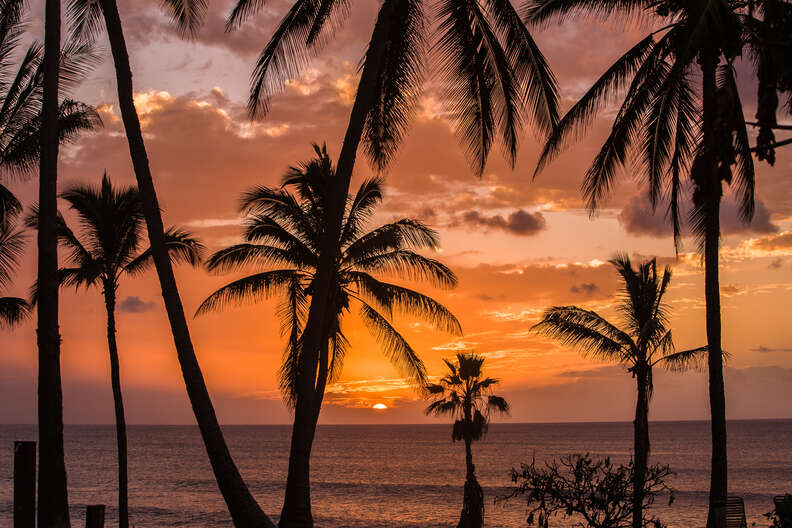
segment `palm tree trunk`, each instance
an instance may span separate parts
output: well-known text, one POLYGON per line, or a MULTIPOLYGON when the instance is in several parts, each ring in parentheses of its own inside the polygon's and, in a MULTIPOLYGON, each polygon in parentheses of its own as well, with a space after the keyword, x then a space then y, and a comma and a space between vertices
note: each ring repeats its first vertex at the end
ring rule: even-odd
POLYGON ((132 77, 121 21, 115 0, 100 0, 113 57, 117 81, 119 104, 128 141, 132 161, 143 205, 154 263, 157 271, 178 357, 187 391, 217 483, 227 505, 234 524, 237 528, 270 527, 274 526, 255 501, 232 459, 217 419, 191 340, 189 330, 165 243, 163 225, 138 116, 134 105, 132 77))
POLYGON ((40 138, 40 170, 38 232, 38 274, 39 300, 37 305, 38 325, 37 333, 39 370, 38 389, 39 474, 38 485, 38 527, 43 528, 68 528, 70 524, 63 438, 62 383, 61 385, 58 282, 57 181, 57 167, 59 151, 58 105, 61 19, 60 0, 45 0, 45 36, 43 70, 42 128, 40 138))
MULTIPOLYGON (((457 528, 480 528, 483 524, 483 492, 476 478, 472 455, 472 439, 469 433, 466 433, 464 438, 466 453, 466 477, 463 494, 463 506, 457 528)), ((466 412, 466 425, 469 427, 473 420, 469 418, 471 412, 466 412)))
POLYGON ((314 289, 303 341, 303 351, 297 380, 298 392, 294 415, 294 424, 291 442, 288 474, 284 502, 279 523, 279 528, 311 528, 313 524, 310 502, 310 456, 315 429, 314 418, 316 411, 315 394, 319 356, 324 337, 323 326, 329 310, 335 276, 334 269, 338 248, 344 211, 357 152, 370 106, 374 100, 377 85, 376 81, 386 50, 383 36, 392 23, 390 2, 386 2, 380 12, 372 37, 357 92, 336 170, 336 181, 328 204, 326 229, 322 236, 319 259, 313 285, 314 289))
POLYGON ((718 168, 717 109, 716 79, 717 55, 702 58, 703 88, 703 144, 706 164, 697 184, 701 202, 706 211, 705 242, 705 280, 706 326, 708 350, 709 391, 711 415, 712 451, 711 479, 709 499, 708 528, 726 528, 727 472, 726 426, 725 411, 725 389, 723 375, 719 278, 719 212, 722 189, 718 168))
POLYGON ((110 361, 111 384, 113 393, 116 427, 118 464, 118 508, 119 528, 128 528, 129 524, 128 499, 128 483, 127 444, 126 425, 122 391, 121 390, 119 358, 116 339, 115 304, 115 292, 112 287, 106 286, 104 292, 107 315, 107 336, 110 361))
POLYGON ((635 457, 633 489, 633 528, 643 528, 643 505, 645 481, 648 464, 648 458, 650 449, 648 423, 648 397, 649 393, 648 380, 648 373, 640 370, 637 374, 637 396, 636 411, 634 423, 634 447, 635 457))

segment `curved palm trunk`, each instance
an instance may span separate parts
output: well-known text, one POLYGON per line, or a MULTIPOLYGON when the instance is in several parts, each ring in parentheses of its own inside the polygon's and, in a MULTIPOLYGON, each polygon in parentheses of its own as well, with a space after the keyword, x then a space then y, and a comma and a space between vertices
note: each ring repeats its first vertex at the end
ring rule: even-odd
POLYGON ((314 289, 303 339, 303 354, 297 381, 298 393, 294 414, 294 424, 291 442, 288 474, 284 502, 279 523, 279 528, 311 528, 313 524, 310 502, 310 457, 315 428, 316 403, 315 394, 319 358, 324 334, 322 329, 331 305, 335 267, 344 211, 357 152, 364 128, 366 118, 377 88, 376 80, 379 74, 377 70, 383 62, 386 51, 384 37, 392 23, 390 3, 386 2, 381 10, 373 32, 368 54, 363 68, 344 141, 336 168, 336 183, 327 206, 327 224, 321 241, 320 256, 314 281, 314 289))
POLYGON ((42 129, 40 136, 40 168, 38 234, 38 275, 39 299, 37 306, 38 326, 37 330, 39 367, 38 390, 39 475, 38 480, 38 527, 43 528, 68 528, 70 524, 63 439, 62 391, 60 361, 58 258, 57 217, 57 167, 59 150, 58 107, 60 36, 61 17, 59 0, 45 0, 45 37, 43 67, 42 129))
POLYGON ((722 190, 717 164, 719 148, 717 136, 716 79, 717 55, 702 60, 703 86, 703 141, 707 163, 702 181, 698 183, 706 213, 705 252, 705 280, 706 326, 708 350, 709 394, 710 399, 712 444, 712 460, 708 518, 707 523, 708 528, 726 528, 727 470, 726 422, 725 413, 725 390, 723 374, 719 280, 719 213, 722 190))
POLYGON ((118 466, 118 506, 119 528, 128 528, 129 524, 128 499, 128 484, 127 441, 125 415, 121 388, 119 358, 116 339, 115 304, 115 292, 106 286, 104 295, 107 314, 107 334, 110 363, 111 383, 114 401, 117 444, 118 466))
POLYGON ((134 105, 132 77, 121 21, 115 0, 100 0, 113 57, 117 81, 119 104, 128 141, 132 161, 143 205, 154 263, 157 271, 178 357, 189 398, 220 490, 224 498, 235 526, 239 528, 274 526, 255 501, 232 459, 221 430, 191 341, 189 330, 165 243, 163 225, 138 116, 134 105))
POLYGON ((648 458, 650 449, 648 419, 648 406, 649 392, 648 373, 643 371, 637 373, 637 396, 636 411, 634 423, 634 446, 635 460, 633 480, 633 517, 632 524, 633 528, 643 528, 643 505, 645 481, 648 464, 648 458))

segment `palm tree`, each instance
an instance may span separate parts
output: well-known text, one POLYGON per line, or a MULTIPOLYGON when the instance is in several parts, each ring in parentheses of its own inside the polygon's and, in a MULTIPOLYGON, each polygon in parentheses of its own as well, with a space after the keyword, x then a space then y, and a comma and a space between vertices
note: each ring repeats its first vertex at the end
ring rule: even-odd
POLYGON ((425 409, 426 415, 451 416, 454 420, 452 435, 452 441, 463 440, 465 443, 466 457, 466 477, 463 506, 457 528, 480 528, 483 524, 484 507, 482 490, 476 479, 471 447, 472 442, 482 439, 487 433, 491 413, 509 414, 509 405, 504 398, 492 394, 492 388, 500 382, 497 378, 482 378, 485 357, 471 353, 458 353, 456 363, 443 359, 450 372, 436 384, 427 385, 427 391, 435 400, 425 409))
MULTIPOLYGON (((228 507, 232 520, 237 528, 274 526, 253 497, 234 462, 224 438, 196 356, 167 249, 165 232, 139 119, 133 100, 132 73, 121 20, 116 0, 70 0, 69 11, 75 21, 74 34, 87 40, 94 37, 105 27, 114 62, 117 83, 119 106, 128 142, 132 162, 144 208, 144 212, 153 260, 161 286, 162 294, 186 388, 218 486, 228 507)), ((200 25, 206 5, 205 0, 163 0, 162 4, 185 34, 194 35, 200 25)))
MULTIPOLYGON (((296 469, 307 467, 311 441, 312 386, 316 377, 322 340, 321 319, 331 309, 333 254, 340 241, 345 203, 358 149, 362 140, 365 153, 377 171, 387 167, 405 136, 420 93, 427 48, 427 27, 438 27, 432 49, 437 53, 444 81, 444 92, 452 111, 458 135, 478 176, 482 174, 495 137, 500 135, 508 162, 515 162, 521 128, 526 117, 534 120, 546 132, 558 122, 556 82, 537 46, 509 0, 384 0, 380 7, 369 44, 362 61, 360 80, 336 169, 337 185, 328 204, 328 226, 321 243, 323 260, 318 263, 315 289, 307 318, 302 364, 299 368, 298 396, 295 408, 296 427, 292 439, 290 460, 302 462, 290 465, 286 495, 280 523, 282 527, 312 527, 307 491, 307 473, 296 469), (433 11, 436 16, 430 19, 426 12, 433 11)), ((318 51, 327 36, 347 18, 349 3, 345 0, 295 0, 260 55, 251 79, 249 110, 253 117, 262 117, 268 110, 270 97, 284 85, 283 81, 299 74, 310 56, 318 51)), ((232 30, 266 5, 257 0, 238 0, 228 19, 227 29, 232 30)))
MULTIPOLYGON (((4 290, 11 284, 14 271, 19 265, 19 260, 23 253, 25 237, 22 231, 15 229, 15 217, 20 212, 17 208, 14 212, 10 211, 0 222, 0 287, 4 290)), ((11 328, 15 326, 30 315, 30 308, 25 299, 14 297, 0 297, 0 327, 11 328)))
POLYGON ((675 353, 671 331, 668 327, 668 311, 663 299, 671 280, 671 269, 666 267, 661 277, 657 271, 656 259, 641 263, 636 271, 627 255, 620 255, 610 261, 621 277, 624 288, 617 309, 621 317, 622 328, 611 323, 595 312, 574 306, 557 306, 545 311, 540 322, 532 327, 532 331, 555 339, 566 345, 579 349, 584 355, 624 365, 637 381, 637 396, 634 426, 634 442, 635 464, 633 487, 633 528, 644 528, 643 508, 645 483, 650 448, 648 418, 649 404, 653 393, 652 368, 658 364, 674 370, 683 370, 702 360, 707 350, 707 346, 675 353))
POLYGON ((650 199, 654 207, 665 193, 669 199, 669 211, 677 244, 680 239, 680 201, 685 190, 681 175, 689 171, 693 206, 690 219, 693 234, 699 239, 705 262, 705 289, 709 387, 712 435, 712 463, 708 527, 724 528, 726 519, 727 473, 726 431, 719 284, 720 205, 724 181, 734 188, 740 200, 740 211, 743 221, 750 222, 754 211, 754 165, 733 66, 744 46, 746 3, 739 0, 643 1, 604 2, 597 0, 532 0, 528 10, 528 20, 543 24, 553 18, 563 19, 586 10, 601 17, 645 15, 658 22, 659 29, 652 31, 612 65, 567 113, 547 140, 537 167, 537 173, 555 156, 571 137, 578 136, 605 102, 625 88, 626 93, 609 135, 586 175, 582 188, 589 207, 593 212, 610 193, 618 169, 634 154, 642 161, 650 199))
MULTIPOLYGON (((416 280, 424 280, 437 287, 450 288, 456 286, 456 276, 444 264, 415 252, 421 249, 437 249, 439 243, 436 232, 416 220, 404 218, 367 232, 364 225, 382 199, 382 178, 373 178, 363 182, 354 197, 350 196, 344 216, 343 234, 334 254, 332 309, 323 320, 323 339, 317 375, 313 387, 311 437, 315 432, 326 385, 340 376, 348 343, 342 331, 342 321, 356 304, 361 318, 392 363, 421 389, 427 381, 423 362, 407 341, 392 325, 393 313, 402 313, 424 319, 439 329, 457 335, 461 334, 460 324, 450 311, 432 298, 405 287, 380 280, 376 275, 385 274, 416 280)), ((288 337, 279 383, 286 400, 293 409, 299 398, 298 375, 306 327, 307 308, 316 286, 323 231, 326 227, 327 207, 337 177, 325 147, 314 146, 317 157, 288 170, 283 178, 281 188, 256 187, 242 195, 241 212, 247 216, 243 243, 219 250, 206 262, 211 272, 229 272, 253 266, 268 268, 234 281, 211 294, 198 308, 197 314, 204 314, 229 304, 261 301, 273 295, 283 296, 278 310, 283 332, 288 337)))
MULTIPOLYGON (((119 357, 116 339, 116 297, 121 278, 126 275, 136 275, 152 267, 151 248, 140 251, 144 218, 140 196, 136 188, 115 188, 105 173, 99 188, 83 185, 75 185, 64 191, 60 196, 78 216, 81 228, 79 234, 75 234, 62 217, 58 216, 58 234, 61 245, 68 250, 68 267, 57 270, 61 286, 101 288, 107 314, 107 333, 111 379, 114 402, 118 457, 118 496, 119 528, 129 527, 126 424, 120 380, 119 357)), ((174 262, 185 262, 195 266, 200 265, 202 246, 189 232, 170 227, 165 235, 170 258, 174 262)), ((27 223, 33 228, 38 224, 36 208, 27 223)), ((38 301, 38 292, 34 292, 34 299, 38 301)))
MULTIPOLYGON (((24 19, 25 4, 24 0, 1 0, 0 5, 0 170, 3 176, 10 174, 30 176, 41 159, 39 197, 43 209, 42 222, 49 222, 40 233, 38 241, 39 258, 38 275, 48 299, 38 307, 39 380, 38 385, 39 448, 39 522, 41 526, 66 527, 69 523, 65 465, 63 459, 62 414, 57 289, 57 241, 54 229, 58 149, 59 143, 75 138, 78 132, 96 127, 100 122, 94 110, 86 105, 69 100, 59 101, 59 93, 81 79, 97 60, 90 47, 71 43, 60 49, 60 7, 58 2, 47 1, 45 5, 45 45, 35 42, 29 46, 15 73, 13 58, 26 27, 24 19)), ((22 206, 8 188, 0 183, 0 223, 4 231, 10 226, 10 215, 17 215, 22 206)), ((18 299, 6 307, 21 316, 22 306, 18 299)))

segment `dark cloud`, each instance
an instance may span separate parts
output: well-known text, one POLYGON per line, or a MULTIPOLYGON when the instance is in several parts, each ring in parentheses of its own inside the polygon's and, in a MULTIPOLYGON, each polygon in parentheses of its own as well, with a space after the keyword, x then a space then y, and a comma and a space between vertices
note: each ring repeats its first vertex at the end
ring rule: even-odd
POLYGON ((123 312, 132 313, 143 313, 154 309, 158 306, 156 302, 142 300, 139 296, 128 296, 121 301, 118 305, 118 309, 123 312))
MULTIPOLYGON (((660 238, 674 235, 671 221, 667 214, 667 203, 659 204, 653 213, 648 196, 644 192, 635 196, 621 211, 618 216, 618 221, 627 232, 634 235, 655 237, 660 238)), ((740 219, 738 206, 733 199, 724 199, 721 208, 721 229, 724 234, 754 233, 759 234, 769 234, 778 232, 779 228, 771 220, 771 213, 762 200, 757 199, 753 220, 747 225, 740 219)), ((683 234, 686 233, 685 226, 689 210, 684 207, 681 216, 683 223, 683 234)), ((790 245, 792 245, 792 236, 790 236, 790 245)))
POLYGON ((783 266, 783 262, 784 262, 782 258, 779 258, 775 259, 770 263, 768 267, 772 269, 779 269, 783 266))
POLYGON ((475 210, 468 211, 461 214, 461 223, 473 227, 481 227, 485 229, 498 229, 517 236, 532 236, 537 234, 546 228, 546 221, 544 217, 540 212, 532 213, 519 209, 505 217, 501 215, 486 216, 475 210))
POLYGON ((578 285, 574 285, 570 288, 570 292, 576 294, 588 295, 592 295, 598 292, 600 288, 596 285, 598 284, 585 282, 578 285))

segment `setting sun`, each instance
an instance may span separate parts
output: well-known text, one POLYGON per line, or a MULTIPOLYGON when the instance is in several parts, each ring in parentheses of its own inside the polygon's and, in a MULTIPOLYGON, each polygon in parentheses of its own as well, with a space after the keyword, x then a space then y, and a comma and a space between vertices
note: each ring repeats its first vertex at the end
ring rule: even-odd
POLYGON ((383 410, 387 409, 387 406, 385 404, 381 403, 377 403, 372 406, 373 409, 378 410, 383 410))

